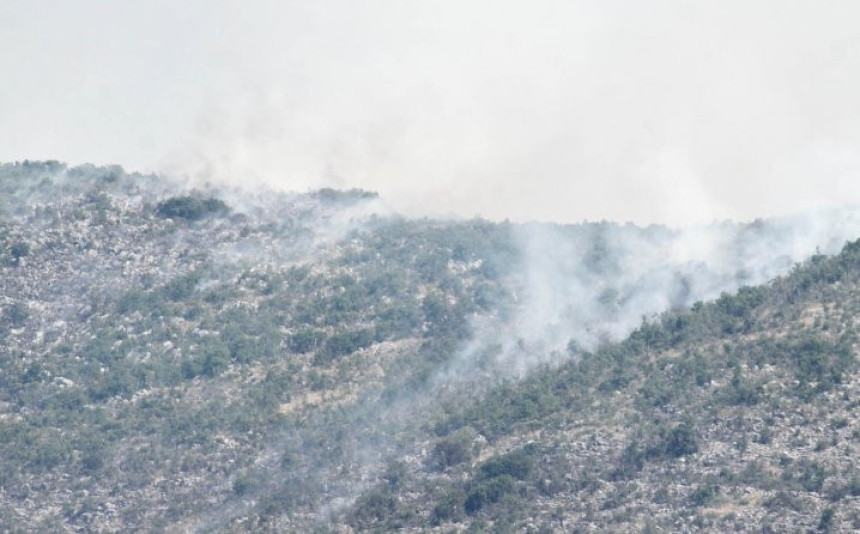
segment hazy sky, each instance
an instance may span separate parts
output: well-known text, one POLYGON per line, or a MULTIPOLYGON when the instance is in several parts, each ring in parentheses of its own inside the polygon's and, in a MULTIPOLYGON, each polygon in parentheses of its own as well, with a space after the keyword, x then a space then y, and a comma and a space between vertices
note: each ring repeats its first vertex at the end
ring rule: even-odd
POLYGON ((784 213, 824 204, 860 203, 860 2, 853 0, 798 1, 666 0, 525 1, 313 0, 304 1, 128 0, 0 0, 0 161, 55 158, 72 163, 119 163, 131 170, 158 171, 244 184, 264 181, 297 191, 319 186, 362 187, 377 190, 397 208, 416 213, 566 221, 613 219, 622 221, 686 223, 784 213))

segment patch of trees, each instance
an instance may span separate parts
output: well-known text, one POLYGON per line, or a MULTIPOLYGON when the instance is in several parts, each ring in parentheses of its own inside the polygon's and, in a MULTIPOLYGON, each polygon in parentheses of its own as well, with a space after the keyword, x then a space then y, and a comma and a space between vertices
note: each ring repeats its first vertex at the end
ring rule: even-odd
POLYGON ((322 345, 326 338, 325 332, 314 328, 302 328, 289 336, 287 341, 289 350, 296 353, 307 353, 315 350, 322 345))
POLYGON ((415 514, 400 502, 387 485, 381 485, 361 497, 355 504, 349 517, 349 522, 360 530, 377 529, 381 531, 390 531, 403 528, 412 517, 415 514))
POLYGON ((465 486, 463 490, 448 492, 434 510, 433 519, 435 523, 460 515, 459 509, 470 515, 475 514, 486 507, 500 502, 508 495, 514 493, 517 488, 525 489, 524 482, 530 481, 533 475, 535 459, 540 454, 540 447, 533 443, 521 448, 489 458, 479 466, 475 475, 465 486))
POLYGON ((25 257, 30 254, 30 249, 29 245, 25 242, 17 242, 12 244, 9 248, 9 252, 15 263, 17 266, 20 262, 20 259, 25 257))
POLYGON ((360 189, 338 190, 330 188, 323 188, 311 194, 322 202, 333 204, 339 203, 342 204, 351 204, 367 200, 378 198, 378 193, 360 189))
POLYGON ((14 302, 4 310, 0 316, 0 330, 4 327, 9 327, 16 328, 24 325, 30 315, 29 308, 24 302, 14 302))
POLYGON ((617 480, 629 479, 642 470, 647 461, 671 460, 697 453, 699 449, 699 438, 695 426, 689 422, 683 422, 671 427, 664 423, 659 423, 649 428, 645 426, 639 427, 617 460, 615 469, 610 473, 610 478, 617 480))
POLYGON ((224 201, 213 197, 204 198, 196 196, 185 195, 172 197, 159 203, 156 208, 156 214, 163 218, 182 219, 194 221, 209 217, 223 216, 229 213, 230 209, 224 201))
POLYGON ((371 345, 375 342, 375 334, 373 329, 367 328, 353 331, 340 332, 333 335, 326 340, 315 356, 314 361, 315 365, 326 365, 338 358, 355 352, 360 349, 365 348, 371 345))
POLYGON ((459 430, 439 440, 435 445, 431 457, 433 462, 438 469, 443 470, 453 467, 468 461, 478 452, 474 443, 477 435, 473 429, 467 427, 459 430))

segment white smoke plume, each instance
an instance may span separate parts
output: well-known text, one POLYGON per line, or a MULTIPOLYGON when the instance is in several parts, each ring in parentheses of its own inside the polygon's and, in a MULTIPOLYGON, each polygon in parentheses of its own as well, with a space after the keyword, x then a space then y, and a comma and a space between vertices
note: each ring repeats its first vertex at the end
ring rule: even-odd
POLYGON ((621 0, 427 2, 330 0, 308 3, 267 0, 122 3, 6 0, 0 8, 0 66, 9 74, 0 87, 0 160, 57 158, 68 162, 122 163, 131 169, 165 171, 220 183, 265 183, 287 190, 358 187, 377 191, 400 212, 422 215, 572 222, 603 219, 677 225, 780 215, 860 200, 860 106, 860 37, 855 28, 860 6, 855 0, 809 1, 621 0))
POLYGON ((749 224, 725 223, 674 230, 655 226, 644 228, 603 223, 581 227, 533 224, 514 227, 523 254, 522 267, 511 277, 516 297, 516 312, 506 317, 476 317, 475 335, 437 382, 474 380, 476 371, 501 378, 521 377, 540 364, 557 364, 569 358, 571 351, 593 350, 603 343, 622 340, 645 320, 652 320, 663 311, 687 309, 697 301, 708 301, 739 288, 767 283, 817 252, 830 254, 838 252, 846 242, 860 236, 860 208, 847 208, 815 211, 796 216, 756 222, 749 224))

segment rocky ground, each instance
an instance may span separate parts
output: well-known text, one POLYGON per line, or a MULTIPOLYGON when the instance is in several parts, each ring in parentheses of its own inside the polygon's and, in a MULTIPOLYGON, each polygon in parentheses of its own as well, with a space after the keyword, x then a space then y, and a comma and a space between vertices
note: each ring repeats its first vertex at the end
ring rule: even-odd
MULTIPOLYGON (((468 221, 413 220, 383 213, 375 195, 361 191, 286 194, 183 187, 159 177, 125 173, 120 167, 68 167, 55 161, 0 165, 0 531, 386 531, 683 532, 687 531, 846 532, 860 529, 860 471, 856 468, 860 377, 857 370, 860 257, 856 241, 834 257, 816 255, 775 281, 735 293, 738 286, 788 272, 804 227, 785 221, 719 226, 692 236, 716 234, 732 255, 694 261, 676 258, 683 236, 669 229, 597 224, 564 227, 468 221)), ((840 229, 823 242, 828 253, 840 250, 855 218, 839 212, 840 229)))

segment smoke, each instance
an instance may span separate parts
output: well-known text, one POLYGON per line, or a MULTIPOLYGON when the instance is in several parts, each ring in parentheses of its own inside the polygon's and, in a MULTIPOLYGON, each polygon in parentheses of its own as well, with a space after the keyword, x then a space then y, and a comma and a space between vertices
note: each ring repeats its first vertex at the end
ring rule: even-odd
POLYGON ((860 88, 860 41, 853 24, 860 14, 858 3, 844 0, 819 5, 797 0, 766 2, 656 0, 652 1, 424 2, 326 0, 312 4, 272 1, 171 3, 157 0, 142 6, 117 6, 87 1, 50 6, 42 2, 7 2, 0 32, 0 65, 11 74, 0 89, 0 112, 6 126, 0 134, 0 160, 58 158, 73 162, 122 162, 130 168, 182 174, 222 184, 253 183, 300 191, 324 186, 375 189, 399 211, 416 215, 480 215, 495 220, 572 222, 603 219, 677 225, 785 214, 859 200, 860 109, 855 96, 860 88))
MULTIPOLYGON (((425 423, 442 410, 445 400, 484 392, 502 380, 518 380, 539 366, 556 365, 602 344, 623 339, 644 320, 670 309, 686 309, 697 300, 709 300, 741 286, 760 284, 784 273, 814 252, 834 253, 860 232, 860 208, 846 207, 742 224, 733 222, 678 228, 609 223, 566 225, 533 223, 500 225, 510 232, 515 251, 507 275, 497 281, 510 291, 510 302, 500 302, 485 314, 471 318, 472 337, 424 384, 391 376, 388 382, 357 390, 356 395, 306 413, 307 419, 286 423, 262 442, 253 463, 211 491, 223 500, 189 520, 193 530, 210 531, 264 512, 268 496, 277 495, 285 509, 298 511, 297 517, 280 516, 291 528, 342 520, 363 492, 379 483, 389 460, 406 458, 415 466, 425 465, 432 440, 425 423), (255 489, 238 495, 231 483, 247 479, 255 489)), ((303 195, 220 187, 197 192, 224 198, 233 209, 232 218, 216 221, 204 233, 189 225, 167 236, 163 264, 155 270, 167 278, 177 267, 190 268, 189 257, 208 258, 223 279, 246 272, 302 264, 324 271, 337 263, 338 254, 350 246, 360 247, 362 236, 386 227, 384 205, 368 192, 327 190, 303 195), (183 253, 206 250, 206 255, 183 253)), ((78 195, 103 190, 140 207, 168 195, 188 193, 176 184, 162 183, 154 176, 123 176, 121 168, 67 168, 53 164, 40 165, 57 190, 56 199, 75 190, 78 195)), ((452 247, 460 231, 457 221, 433 221, 441 248, 452 247)), ((23 187, 21 203, 47 199, 51 189, 37 173, 29 182, 40 187, 23 187)), ((399 350, 380 343, 359 357, 386 366, 382 350, 399 350)), ((419 341, 409 340, 392 359, 420 356, 419 341)), ((464 256, 470 265, 478 264, 469 250, 464 256)), ((349 380, 349 372, 338 371, 338 379, 349 380)), ((218 283, 205 278, 201 284, 218 283)))
MULTIPOLYGON (((568 346, 587 350, 624 337, 645 318, 781 275, 814 251, 835 252, 859 230, 857 209, 834 210, 746 225, 705 223, 803 212, 816 207, 860 202, 860 64, 857 2, 655 1, 422 2, 338 0, 304 3, 261 0, 249 2, 153 1, 137 6, 88 1, 56 3, 10 0, 0 7, 0 66, 8 75, 0 86, 0 160, 57 158, 73 162, 120 162, 134 169, 164 171, 199 185, 270 187, 288 191, 356 187, 379 191, 387 209, 414 216, 483 216, 495 220, 572 222, 603 219, 693 226, 677 229, 596 224, 582 227, 530 224, 514 227, 522 262, 507 282, 514 298, 512 313, 473 317, 474 337, 433 380, 440 386, 522 376, 536 366, 569 358, 568 346)), ((316 251, 338 242, 354 224, 350 216, 334 215, 312 224, 316 251)), ((278 243, 261 242, 258 248, 219 250, 223 262, 287 255, 278 243)), ((360 473, 373 473, 377 440, 355 444, 360 473)), ((402 406, 434 402, 434 396, 404 392, 402 406)), ((399 404, 369 421, 377 423, 401 408, 399 404)))
POLYGON ((737 4, 628 3, 546 2, 541 5, 451 6, 445 3, 407 8, 387 5, 383 13, 365 4, 347 7, 343 18, 313 11, 305 13, 317 37, 300 32, 307 58, 296 57, 296 88, 274 83, 207 113, 203 135, 194 136, 204 170, 225 176, 251 175, 285 188, 302 184, 371 187, 396 204, 399 211, 421 215, 478 214, 495 219, 573 221, 605 218, 642 222, 697 223, 785 213, 857 197, 857 160, 852 155, 858 139, 857 115, 843 84, 856 86, 858 81, 844 73, 856 70, 856 40, 836 17, 850 16, 846 4, 823 9, 792 3, 778 10, 737 4))
MULTIPOLYGON (((787 272, 815 252, 834 253, 860 232, 860 208, 812 211, 790 217, 755 221, 749 224, 725 223, 676 229, 660 226, 643 227, 605 223, 578 225, 526 224, 510 226, 519 256, 503 283, 511 290, 511 307, 503 305, 486 314, 473 317, 470 337, 448 363, 437 370, 425 387, 408 382, 382 399, 371 394, 345 409, 344 423, 322 420, 308 427, 317 432, 328 425, 326 446, 339 450, 343 457, 338 466, 349 466, 348 471, 328 463, 330 459, 297 429, 293 449, 300 452, 309 480, 327 480, 312 514, 319 522, 340 521, 360 496, 380 481, 387 463, 397 457, 415 464, 426 460, 427 434, 422 425, 442 408, 442 403, 461 394, 478 395, 502 381, 519 380, 538 367, 559 365, 583 351, 625 338, 633 329, 664 311, 687 309, 698 300, 710 300, 745 285, 763 284, 787 272)), ((274 447, 280 452, 286 446, 280 443, 274 447)))
POLYGON ((813 211, 791 217, 756 221, 750 224, 726 223, 677 229, 654 226, 644 228, 606 223, 577 226, 534 224, 513 227, 522 255, 521 267, 510 277, 516 302, 514 313, 504 317, 484 316, 474 319, 475 335, 451 364, 436 379, 437 384, 521 377, 539 365, 557 365, 581 350, 592 351, 604 343, 620 341, 643 322, 671 309, 685 310, 698 301, 707 301, 743 286, 762 285, 783 274, 816 252, 832 254, 860 233, 860 208, 813 211))

